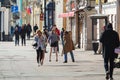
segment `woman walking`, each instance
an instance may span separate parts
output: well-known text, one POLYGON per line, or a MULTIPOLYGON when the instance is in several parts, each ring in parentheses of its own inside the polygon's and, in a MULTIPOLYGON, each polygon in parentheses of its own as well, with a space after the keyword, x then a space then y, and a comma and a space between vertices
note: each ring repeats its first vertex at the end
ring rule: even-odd
POLYGON ((39 30, 37 30, 37 33, 35 37, 35 40, 37 44, 36 50, 37 54, 37 61, 39 67, 41 63, 42 66, 43 65, 45 54, 45 40, 43 36, 41 31, 39 30))
POLYGON ((63 48, 64 58, 64 63, 67 63, 67 54, 69 51, 71 56, 72 62, 75 62, 74 55, 72 50, 76 49, 74 47, 74 46, 71 35, 71 34, 70 30, 69 33, 67 30, 64 35, 64 44, 63 48))
POLYGON ((56 63, 58 60, 58 56, 57 49, 59 38, 59 36, 57 35, 55 30, 52 30, 52 32, 48 39, 49 44, 50 42, 50 46, 51 48, 50 49, 49 62, 51 62, 52 49, 55 49, 56 57, 56 63))

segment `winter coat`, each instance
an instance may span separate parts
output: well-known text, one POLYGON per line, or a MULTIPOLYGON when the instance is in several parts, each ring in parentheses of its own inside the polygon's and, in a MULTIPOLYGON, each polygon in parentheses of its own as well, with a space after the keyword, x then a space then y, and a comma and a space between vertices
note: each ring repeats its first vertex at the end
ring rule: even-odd
POLYGON ((45 39, 43 35, 39 37, 40 36, 36 35, 34 40, 37 44, 36 50, 38 50, 40 46, 41 50, 45 50, 45 39))
POLYGON ((19 39, 19 31, 17 30, 15 30, 14 35, 15 35, 15 39, 19 39))
POLYGON ((118 55, 114 53, 114 49, 119 46, 119 37, 117 32, 111 29, 112 30, 106 30, 101 34, 100 41, 102 43, 103 49, 103 58, 109 58, 113 59, 118 57, 118 55))
POLYGON ((59 37, 56 33, 52 33, 48 38, 48 42, 51 44, 59 41, 59 37))
POLYGON ((20 32, 21 38, 25 38, 26 32, 27 31, 23 28, 23 30, 22 28, 20 32))
POLYGON ((71 36, 69 32, 67 34, 65 31, 64 39, 64 43, 63 50, 65 54, 75 49, 71 36))

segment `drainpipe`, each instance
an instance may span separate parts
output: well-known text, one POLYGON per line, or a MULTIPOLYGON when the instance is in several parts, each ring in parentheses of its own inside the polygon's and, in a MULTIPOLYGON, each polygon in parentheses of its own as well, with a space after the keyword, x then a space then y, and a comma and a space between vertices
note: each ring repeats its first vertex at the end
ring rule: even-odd
POLYGON ((78 5, 79 1, 77 0, 75 2, 75 9, 76 11, 75 16, 76 28, 76 43, 79 45, 76 47, 80 48, 80 31, 79 28, 80 30, 79 26, 80 28, 79 23, 79 13, 77 5, 78 5))
POLYGON ((44 28, 46 29, 47 28, 46 23, 46 0, 44 0, 44 28))

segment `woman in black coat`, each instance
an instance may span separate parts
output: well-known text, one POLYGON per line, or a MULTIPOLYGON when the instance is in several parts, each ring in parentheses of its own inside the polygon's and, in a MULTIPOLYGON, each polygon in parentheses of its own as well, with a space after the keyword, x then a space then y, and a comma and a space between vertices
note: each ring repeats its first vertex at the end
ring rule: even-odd
POLYGON ((114 59, 118 57, 118 55, 114 53, 114 49, 119 46, 119 37, 117 32, 113 30, 112 24, 110 22, 106 27, 106 29, 102 34, 100 38, 100 42, 101 42, 103 47, 103 51, 104 65, 106 73, 106 79, 109 79, 110 76, 110 80, 113 80, 113 73, 114 63, 114 59), (110 66, 107 64, 110 63, 110 66))

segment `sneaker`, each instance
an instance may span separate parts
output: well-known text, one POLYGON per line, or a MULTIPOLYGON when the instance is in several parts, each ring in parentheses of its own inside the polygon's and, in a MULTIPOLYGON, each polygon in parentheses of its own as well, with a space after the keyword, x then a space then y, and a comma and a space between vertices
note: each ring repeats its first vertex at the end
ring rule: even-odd
POLYGON ((65 63, 67 63, 67 61, 62 62, 65 63))

